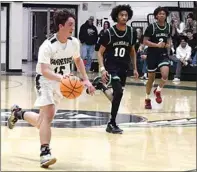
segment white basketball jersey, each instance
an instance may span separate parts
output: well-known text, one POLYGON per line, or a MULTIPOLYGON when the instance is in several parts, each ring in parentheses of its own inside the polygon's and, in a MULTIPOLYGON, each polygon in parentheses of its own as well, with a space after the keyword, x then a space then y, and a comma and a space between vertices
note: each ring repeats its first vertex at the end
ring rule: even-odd
POLYGON ((74 37, 69 37, 66 43, 62 43, 58 41, 57 36, 57 34, 55 34, 50 37, 51 38, 46 39, 40 47, 39 49, 38 56, 38 62, 36 67, 36 71, 37 73, 42 75, 41 68, 41 63, 50 64, 50 68, 56 73, 58 73, 62 75, 65 74, 69 74, 70 72, 70 65, 74 58, 76 58, 80 57, 80 44, 78 39, 74 37))

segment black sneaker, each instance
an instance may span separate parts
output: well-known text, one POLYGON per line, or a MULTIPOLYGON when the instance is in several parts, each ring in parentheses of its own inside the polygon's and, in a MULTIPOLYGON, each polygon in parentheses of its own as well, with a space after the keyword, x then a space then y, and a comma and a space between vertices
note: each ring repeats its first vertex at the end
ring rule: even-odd
POLYGON ((92 83, 93 87, 94 86, 96 90, 102 90, 103 86, 103 84, 100 76, 96 77, 95 77, 92 83))
POLYGON ((106 132, 116 134, 122 134, 123 130, 121 129, 115 124, 108 123, 107 125, 106 132))
POLYGON ((13 129, 15 125, 18 120, 17 116, 15 112, 21 111, 21 108, 17 105, 13 105, 11 108, 11 114, 9 118, 8 119, 8 127, 9 129, 13 129))

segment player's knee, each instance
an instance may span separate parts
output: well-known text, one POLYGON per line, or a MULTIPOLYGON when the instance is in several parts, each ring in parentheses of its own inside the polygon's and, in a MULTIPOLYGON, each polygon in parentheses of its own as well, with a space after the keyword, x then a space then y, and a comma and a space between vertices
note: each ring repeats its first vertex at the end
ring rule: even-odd
POLYGON ((113 96, 116 97, 121 97, 123 93, 123 89, 121 83, 118 81, 113 81, 112 88, 113 86, 113 96))
POLYGON ((168 76, 167 75, 165 76, 166 75, 162 76, 161 80, 162 79, 165 83, 168 79, 168 76))
POLYGON ((48 105, 44 110, 43 112, 42 110, 44 120, 48 122, 49 123, 51 123, 55 115, 55 106, 53 105, 48 105))

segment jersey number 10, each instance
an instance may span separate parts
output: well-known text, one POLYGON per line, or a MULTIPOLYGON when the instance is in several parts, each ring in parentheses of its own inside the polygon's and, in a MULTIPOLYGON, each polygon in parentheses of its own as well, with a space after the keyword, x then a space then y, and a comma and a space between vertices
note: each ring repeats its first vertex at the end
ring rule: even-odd
POLYGON ((119 47, 115 48, 115 52, 114 56, 117 57, 124 57, 125 53, 125 48, 117 48, 119 47))

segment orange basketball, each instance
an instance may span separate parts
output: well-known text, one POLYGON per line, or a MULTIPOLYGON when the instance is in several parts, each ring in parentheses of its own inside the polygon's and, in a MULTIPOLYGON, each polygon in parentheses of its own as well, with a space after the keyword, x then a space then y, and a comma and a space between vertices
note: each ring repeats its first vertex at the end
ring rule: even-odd
POLYGON ((68 77, 64 79, 63 78, 60 84, 60 90, 63 96, 69 99, 74 99, 78 97, 82 94, 84 87, 84 86, 78 77, 74 76, 69 76, 71 77, 68 77))

